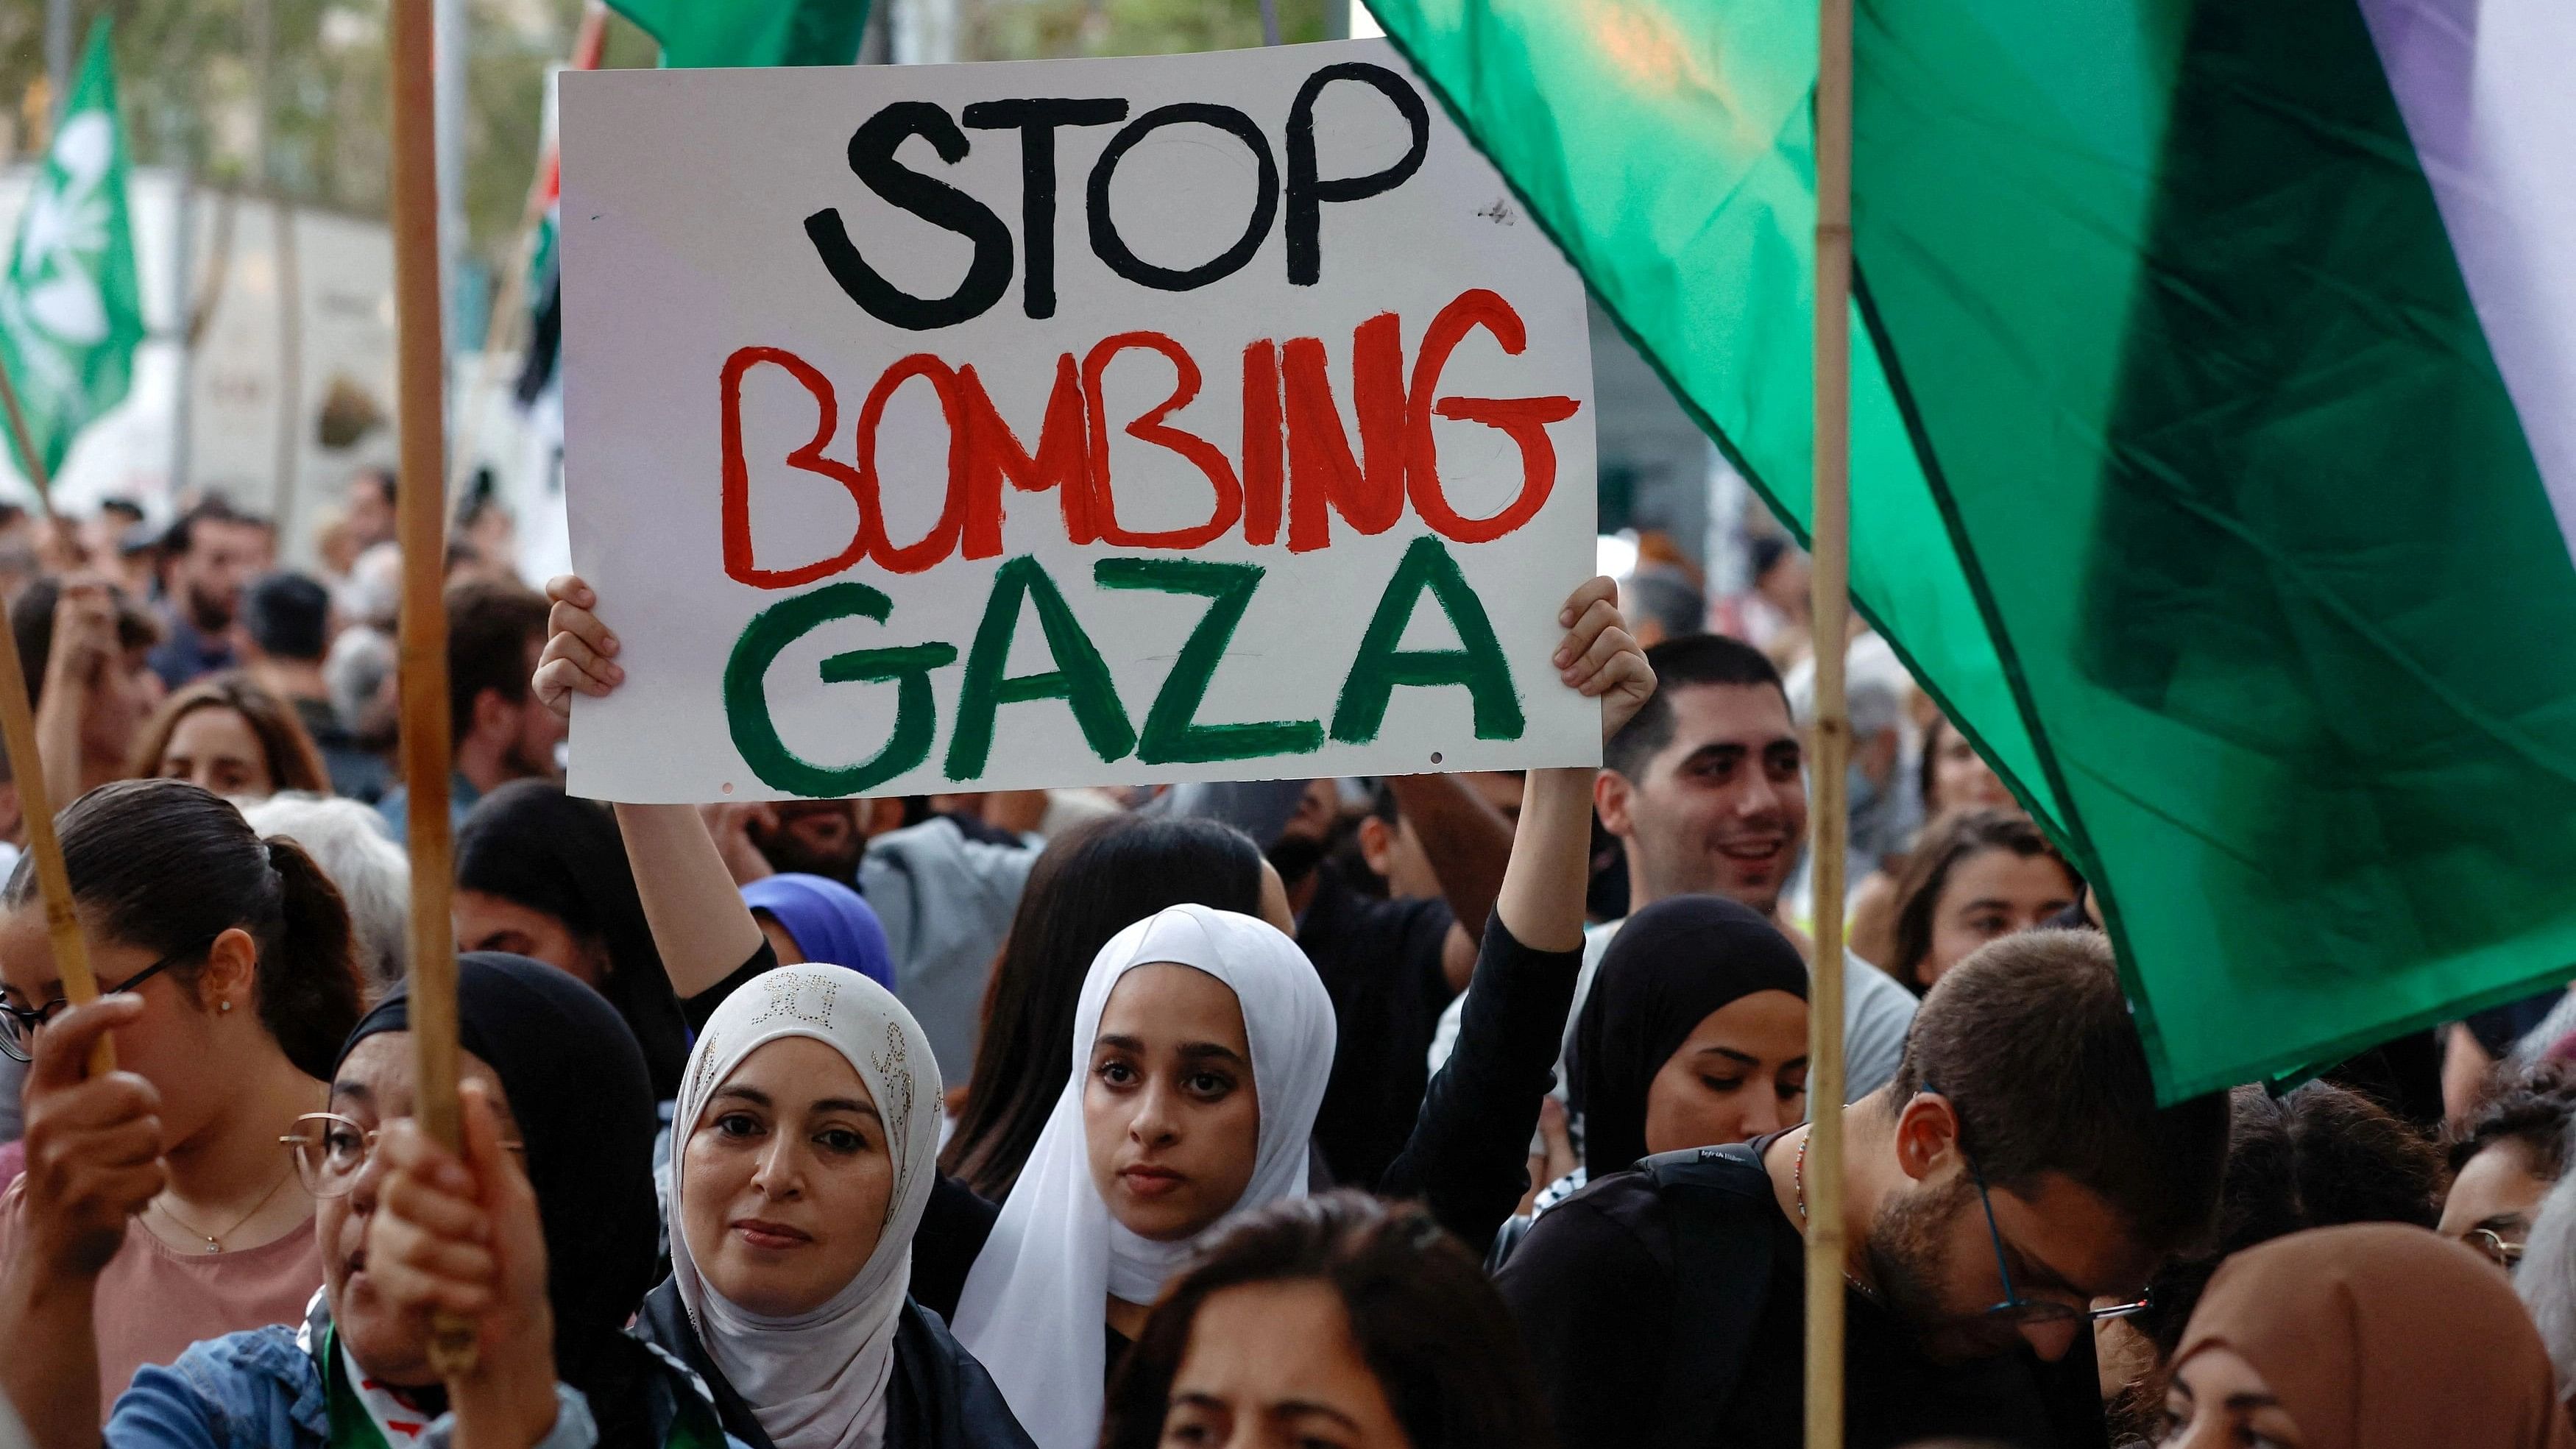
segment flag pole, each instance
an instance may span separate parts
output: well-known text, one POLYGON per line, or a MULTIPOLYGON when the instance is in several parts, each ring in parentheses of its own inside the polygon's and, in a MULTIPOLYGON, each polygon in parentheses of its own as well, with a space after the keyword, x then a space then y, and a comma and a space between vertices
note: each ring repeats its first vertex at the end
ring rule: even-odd
POLYGON ((17 459, 36 496, 41 514, 49 524, 55 520, 50 497, 50 479, 34 444, 15 386, 5 367, 0 367, 0 405, 5 405, 6 420, 17 459))
MULTIPOLYGON (((97 998, 99 992, 90 964, 45 783, 28 688, 13 629, 0 620, 0 742, 11 765, 21 811, 44 905, 48 938, 65 999, 76 1006, 97 998)), ((0 394, 13 444, 46 519, 51 522, 50 479, 27 426, 14 383, 0 365, 0 394)), ((103 1033, 92 1048, 88 1069, 93 1077, 115 1070, 114 1040, 103 1033)))
POLYGON ((1812 880, 1815 954, 1810 1006, 1809 1132, 1803 1187, 1806 1206, 1806 1442, 1809 1449, 1840 1449, 1843 1443, 1846 1238, 1844 1223, 1844 928, 1847 762, 1851 734, 1845 691, 1849 545, 1848 432, 1853 0, 1820 0, 1819 64, 1814 116, 1816 187, 1811 609, 1815 659, 1812 880))
MULTIPOLYGON (((397 307, 399 470, 397 533, 403 568, 399 625, 400 746, 406 792, 411 880, 409 1023, 414 1049, 416 1118, 433 1139, 452 1151, 461 1147, 457 1086, 456 964, 452 930, 451 738, 444 605, 443 357, 430 0, 392 0, 389 30, 391 100, 391 201, 397 307)), ((443 1314, 434 1324, 429 1359, 443 1379, 471 1373, 476 1359, 473 1326, 443 1314)))

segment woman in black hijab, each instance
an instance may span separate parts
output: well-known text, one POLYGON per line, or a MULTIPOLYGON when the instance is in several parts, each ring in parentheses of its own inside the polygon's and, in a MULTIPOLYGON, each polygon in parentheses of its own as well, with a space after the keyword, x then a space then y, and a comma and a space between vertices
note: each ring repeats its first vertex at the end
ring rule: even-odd
POLYGON ((1744 1141, 1793 1126, 1804 1118, 1808 971, 1793 945, 1764 917, 1732 899, 1687 895, 1659 902, 1629 917, 1607 949, 1578 1022, 1569 1070, 1572 1110, 1582 1129, 1585 1170, 1593 1177, 1621 1170, 1652 1153, 1744 1141))
POLYGON ((593 987, 622 1016, 642 1050, 656 1103, 675 1099, 689 1047, 686 1023, 645 918, 615 821, 606 808, 566 796, 558 784, 520 780, 484 796, 467 817, 457 837, 456 929, 459 949, 513 953, 544 962, 593 987))
POLYGON ((1793 1126, 1804 1119, 1809 976, 1795 948, 1765 917, 1730 899, 1696 894, 1659 901, 1625 919, 1605 952, 1581 1009, 1566 1062, 1570 1108, 1582 1148, 1582 1163, 1535 1195, 1531 1212, 1506 1222, 1489 1251, 1487 1267, 1499 1271, 1537 1217, 1602 1176, 1621 1171, 1652 1153, 1746 1141, 1793 1126))
MULTIPOLYGON (((496 953, 470 953, 458 959, 458 1046, 497 1075, 543 1226, 558 1378, 587 1396, 604 1445, 650 1445, 664 1442, 674 1413, 705 1413, 693 1391, 676 1386, 670 1369, 623 1330, 656 1280, 658 1206, 651 1173, 657 1118, 644 1060, 632 1035, 598 995, 544 962, 496 953)), ((343 1050, 343 1060, 370 1036, 409 1029, 407 987, 399 987, 360 1021, 343 1050)))
MULTIPOLYGON (((655 1445, 670 1439, 676 1417, 711 1414, 692 1389, 624 1329, 657 1277, 659 1208, 653 1185, 654 1090, 634 1036, 600 995, 549 964, 501 953, 473 952, 458 958, 459 1047, 497 1074, 539 1211, 546 1247, 558 1377, 587 1396, 604 1445, 655 1445)), ((373 1034, 408 1031, 408 987, 398 988, 360 1021, 343 1050, 343 1060, 373 1034)))

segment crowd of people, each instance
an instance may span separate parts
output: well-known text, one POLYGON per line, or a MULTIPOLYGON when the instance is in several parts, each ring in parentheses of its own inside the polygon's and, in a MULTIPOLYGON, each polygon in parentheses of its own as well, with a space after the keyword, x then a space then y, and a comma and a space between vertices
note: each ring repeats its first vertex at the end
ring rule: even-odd
MULTIPOLYGON (((393 478, 354 479, 314 572, 281 571, 267 523, 210 498, 161 528, 118 506, 83 521, 0 518, 0 560, 99 1001, 68 1006, 28 861, 0 897, 0 1446, 141 1448, 1053 1449, 1299 1445, 1367 1449, 1782 1449, 1802 1442, 1809 1201, 1839 1201, 1850 1445, 2576 1446, 2575 1017, 2554 993, 2378 1047, 2304 1085, 2160 1102, 2085 881, 1875 639, 1853 642, 1855 871, 1846 901, 1817 901, 1807 875, 1806 635, 1795 550, 1767 547, 1752 591, 1711 606, 1682 560, 1574 590, 1552 655, 1514 662, 1525 687, 1573 689, 1602 709, 1602 768, 699 806, 584 802, 562 788, 570 703, 624 683, 618 606, 575 577, 523 584, 487 510, 447 557, 461 1147, 441 1147, 413 1119, 405 793, 395 775, 393 478), (1841 972, 1849 1104, 1841 1162, 1808 1159, 1810 982, 1841 972), (1830 909, 1849 923, 1844 958, 1816 962, 1811 925, 1830 909)), ((0 843, 24 839, 12 785, 0 785, 0 843)))

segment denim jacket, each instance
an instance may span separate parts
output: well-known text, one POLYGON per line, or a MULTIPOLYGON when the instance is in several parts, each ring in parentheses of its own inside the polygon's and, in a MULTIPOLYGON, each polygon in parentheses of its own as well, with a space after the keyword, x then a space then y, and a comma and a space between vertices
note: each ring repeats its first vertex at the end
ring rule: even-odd
MULTIPOLYGON (((103 1436, 108 1449, 326 1449, 329 1439, 325 1376, 314 1351, 328 1325, 328 1311, 319 1293, 302 1329, 273 1325, 192 1344, 171 1366, 144 1366, 115 1405, 103 1436)), ((587 1401, 581 1393, 560 1383, 555 1386, 559 1410, 554 1428, 536 1449, 594 1449, 597 1435, 587 1401)), ((422 1440, 423 1449, 449 1449, 455 1422, 449 1414, 435 1421, 422 1440)))

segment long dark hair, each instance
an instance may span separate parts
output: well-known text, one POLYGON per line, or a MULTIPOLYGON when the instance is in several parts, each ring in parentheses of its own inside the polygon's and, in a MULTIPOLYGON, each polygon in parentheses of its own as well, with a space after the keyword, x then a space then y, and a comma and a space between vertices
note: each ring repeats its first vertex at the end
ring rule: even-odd
POLYGON ((1071 1074, 1069 1042, 1082 983, 1096 954, 1120 929, 1175 904, 1192 903, 1249 914, 1260 912, 1262 854, 1249 835, 1212 820, 1119 816, 1058 835, 1035 863, 988 984, 982 1035, 963 1111, 940 1165, 988 1199, 1007 1197, 1071 1074))
POLYGON ((1893 947, 1888 972, 1918 996, 1929 988, 1919 977, 1920 968, 1930 954, 1939 899, 1953 870, 1962 862, 1990 850, 2003 850, 2024 858, 2045 857, 2065 870, 2073 896, 2082 898, 2083 881, 2030 820, 2019 811, 1990 807, 1949 812, 1926 825, 1908 856, 1906 867, 1894 885, 1893 947))
MULTIPOLYGON (((261 1021, 296 1068, 317 1079, 328 1079, 343 1040, 363 1012, 363 988, 346 907, 336 887, 303 850, 289 839, 262 840, 232 804, 186 781, 153 779, 115 782, 90 791, 61 813, 57 823, 73 894, 91 924, 113 940, 161 955, 200 951, 227 929, 240 927, 256 944, 255 1005, 261 1021)), ((11 910, 26 908, 38 894, 31 859, 22 858, 6 884, 5 901, 11 910)), ((168 972, 195 1002, 203 957, 175 963, 168 972)))
POLYGON ((1344 1307, 1351 1335, 1414 1449, 1547 1449, 1553 1440, 1526 1350, 1499 1295, 1473 1256, 1417 1206, 1386 1204, 1353 1191, 1279 1202, 1237 1221, 1162 1295, 1110 1387, 1100 1449, 1151 1449, 1160 1441, 1171 1389, 1203 1302, 1222 1289, 1258 1283, 1312 1281, 1332 1287, 1344 1307))
POLYGON ((559 785, 526 779, 504 785, 477 801, 455 839, 457 884, 556 918, 573 934, 603 948, 610 964, 598 989, 630 1027, 642 1049, 657 1101, 676 1097, 689 1048, 686 1022, 654 941, 614 818, 606 807, 567 796, 559 785))

